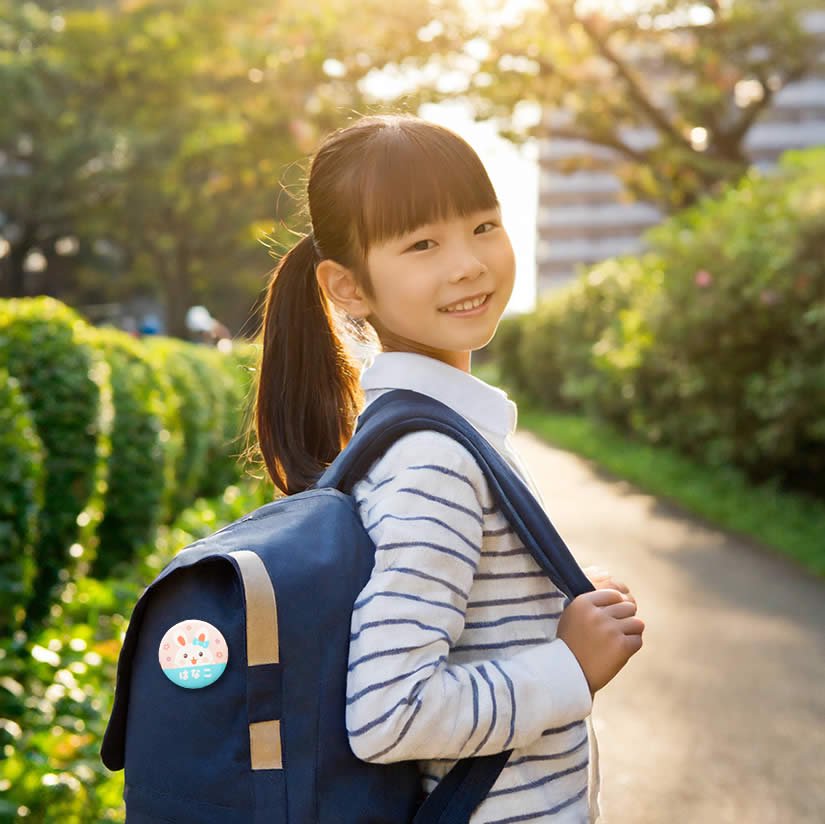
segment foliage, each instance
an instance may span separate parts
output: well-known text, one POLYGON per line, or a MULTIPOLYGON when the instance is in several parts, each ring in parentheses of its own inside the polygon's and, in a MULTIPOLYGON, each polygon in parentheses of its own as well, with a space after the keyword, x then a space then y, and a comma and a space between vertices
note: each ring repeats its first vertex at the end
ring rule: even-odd
MULTIPOLYGON (((519 353, 523 330, 523 324, 519 315, 508 315, 501 319, 496 330, 495 336, 487 348, 498 365, 502 373, 512 376, 513 385, 526 387, 526 370, 522 359, 519 353)), ((473 364, 476 369, 480 360, 473 355, 473 364)))
POLYGON ((44 503, 38 523, 39 538, 35 553, 37 574, 27 620, 34 623, 45 615, 53 586, 72 577, 93 559, 95 547, 94 531, 102 516, 101 497, 106 487, 106 473, 112 413, 108 366, 88 340, 88 327, 74 311, 50 298, 0 301, 0 364, 17 379, 28 404, 45 451, 45 478, 44 503))
POLYGON ((0 486, 0 603, 4 631, 0 636, 0 784, 0 820, 122 821, 122 776, 106 773, 98 754, 109 711, 119 649, 129 612, 142 590, 179 549, 272 499, 271 487, 257 482, 226 486, 216 498, 193 501, 196 488, 241 475, 230 444, 240 434, 240 414, 250 386, 249 362, 256 348, 243 346, 234 356, 180 341, 153 339, 148 346, 116 330, 90 328, 74 311, 50 298, 0 301, 0 459, 5 473, 0 486), (182 499, 163 493, 182 467, 190 504, 170 526, 161 523, 164 503, 182 499), (53 537, 60 517, 70 550, 59 554, 39 541, 47 524, 53 537), (61 587, 51 592, 42 582, 48 564, 61 587), (33 583, 41 586, 39 601, 28 598, 33 583), (175 396, 176 387, 183 387, 184 397, 175 396))
POLYGON ((682 214, 650 236, 652 247, 667 267, 661 290, 646 312, 645 323, 654 342, 643 369, 649 375, 644 405, 659 425, 664 438, 714 464, 733 462, 759 477, 780 476, 785 480, 813 488, 825 469, 825 245, 825 149, 786 154, 779 173, 765 178, 753 171, 742 183, 682 214))
POLYGON ((565 289, 542 302, 532 314, 518 319, 522 334, 501 340, 499 360, 519 359, 531 369, 513 372, 514 383, 549 408, 584 410, 650 442, 667 444, 712 466, 738 465, 754 481, 770 479, 821 495, 821 479, 825 466, 825 279, 825 149, 786 154, 777 173, 767 176, 753 172, 714 199, 707 198, 649 233, 651 252, 642 258, 610 260, 591 268, 565 289))
POLYGON ((243 433, 245 412, 250 390, 250 373, 242 361, 232 355, 202 346, 177 345, 177 353, 195 378, 200 396, 198 401, 207 412, 206 425, 206 449, 204 460, 210 471, 199 476, 196 488, 198 496, 211 497, 227 486, 238 481, 243 473, 243 467, 238 459, 242 450, 240 440, 243 433))
POLYGON ((123 821, 121 808, 122 776, 110 776, 100 762, 99 747, 105 724, 104 711, 111 700, 120 636, 125 628, 127 611, 141 593, 136 582, 83 578, 68 584, 51 610, 48 624, 25 642, 0 641, 0 707, 8 720, 4 726, 5 761, 0 762, 0 777, 6 789, 0 820, 20 820, 9 816, 22 807, 30 820, 79 822, 123 821))
POLYGON ((0 465, 2 472, 0 479, 0 636, 8 636, 21 625, 25 605, 30 598, 34 573, 33 548, 37 538, 38 517, 43 504, 43 447, 18 382, 4 369, 0 368, 0 465))
POLYGON ((108 486, 104 502, 104 516, 98 528, 98 534, 105 554, 98 552, 90 573, 99 578, 110 577, 118 563, 130 564, 139 547, 151 539, 161 518, 166 484, 173 479, 166 470, 173 457, 164 448, 171 438, 163 424, 168 415, 163 405, 168 393, 163 391, 158 372, 140 344, 124 333, 113 329, 100 329, 94 331, 93 340, 110 365, 115 412, 108 486))
POLYGON ((138 553, 141 560, 128 577, 99 580, 87 577, 69 584, 52 610, 49 625, 26 642, 0 638, 0 715, 7 720, 0 728, 0 741, 6 757, 0 764, 0 784, 6 792, 0 804, 0 820, 11 819, 19 808, 26 808, 28 820, 80 823, 123 820, 123 773, 109 773, 100 760, 100 746, 112 705, 118 655, 133 607, 143 589, 181 548, 271 500, 271 489, 257 483, 230 487, 214 500, 199 500, 170 527, 160 527, 158 540, 138 553))
POLYGON ((238 458, 251 375, 242 358, 201 346, 168 340, 153 340, 148 346, 116 330, 92 328, 67 307, 50 298, 8 300, 0 303, 0 365, 17 379, 4 387, 1 410, 10 422, 2 442, 9 493, 0 497, 2 553, 10 565, 5 580, 9 596, 16 592, 14 615, 25 613, 28 634, 46 616, 56 583, 63 585, 90 572, 97 577, 110 577, 118 564, 130 564, 141 547, 151 542, 159 523, 168 521, 199 494, 214 495, 241 478, 244 469, 238 458), (105 557, 96 551, 100 540, 108 548, 105 557), (31 419, 37 431, 27 435, 31 419), (22 598, 31 589, 31 604, 22 598), (26 526, 37 512, 37 522, 26 526))
POLYGON ((0 293, 16 297, 46 289, 76 305, 123 301, 140 292, 164 302, 171 333, 183 337, 185 311, 195 303, 221 307, 221 320, 234 329, 242 329, 261 287, 267 260, 259 244, 262 234, 285 221, 303 228, 305 218, 289 191, 301 184, 300 159, 314 149, 321 135, 341 125, 347 111, 363 109, 364 98, 356 81, 371 69, 369 48, 352 50, 347 76, 339 79, 328 61, 341 44, 366 44, 384 22, 413 32, 428 20, 428 10, 408 1, 391 11, 338 2, 309 5, 292 0, 273 4, 255 0, 239 5, 229 0, 193 0, 170 7, 166 0, 67 3, 58 8, 45 0, 0 0, 0 98, 8 102, 0 126, 0 157, 16 184, 0 189, 0 211, 7 217, 1 231, 10 248, 0 293), (47 266, 42 274, 24 270, 23 261, 34 251, 43 255, 47 266), (65 239, 77 241, 73 252, 63 252, 65 239))
POLYGON ((176 339, 162 337, 158 338, 150 337, 143 340, 148 354, 158 365, 158 370, 168 378, 166 407, 176 404, 180 429, 183 445, 174 468, 175 485, 173 485, 169 511, 173 518, 195 498, 207 471, 207 453, 209 446, 211 413, 206 388, 190 364, 187 354, 190 346, 176 339))
MULTIPOLYGON (((470 102, 477 120, 493 119, 506 127, 506 134, 519 141, 531 137, 582 140, 598 147, 559 162, 560 172, 606 166, 617 171, 631 197, 655 202, 666 214, 680 210, 720 184, 737 180, 749 165, 746 138, 784 87, 817 73, 823 47, 821 36, 804 28, 806 15, 820 8, 813 0, 736 0, 726 3, 698 3, 688 0, 604 4, 582 3, 575 0, 548 0, 505 13, 456 14, 449 3, 439 9, 432 24, 418 34, 425 45, 404 52, 404 65, 422 70, 415 99, 433 101, 459 97, 470 102), (705 139, 697 138, 693 130, 701 129, 705 139)), ((402 61, 392 42, 387 41, 374 58, 393 66, 402 61)))

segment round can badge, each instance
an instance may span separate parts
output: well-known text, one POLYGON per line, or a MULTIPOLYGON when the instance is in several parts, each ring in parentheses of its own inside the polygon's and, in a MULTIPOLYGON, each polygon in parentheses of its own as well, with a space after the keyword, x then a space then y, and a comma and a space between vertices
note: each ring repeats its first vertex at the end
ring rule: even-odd
POLYGON ((175 684, 183 688, 196 689, 208 686, 216 681, 223 673, 228 662, 228 649, 225 639, 218 629, 211 624, 201 619, 188 619, 175 624, 164 635, 159 646, 159 661, 164 674, 175 684))

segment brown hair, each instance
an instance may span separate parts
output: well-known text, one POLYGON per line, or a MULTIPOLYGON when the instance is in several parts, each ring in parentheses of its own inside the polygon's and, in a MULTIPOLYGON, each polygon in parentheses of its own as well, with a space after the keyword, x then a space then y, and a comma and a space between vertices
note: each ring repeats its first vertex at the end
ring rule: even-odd
POLYGON ((372 300, 374 293, 366 263, 369 249, 425 224, 500 205, 483 165, 470 144, 451 130, 411 114, 368 115, 328 135, 311 161, 307 187, 307 208, 311 230, 281 258, 272 274, 265 299, 260 336, 261 347, 252 417, 261 456, 274 485, 288 495, 309 489, 349 441, 363 404, 359 366, 349 353, 339 332, 341 321, 336 307, 328 300, 315 277, 315 264, 328 258, 351 270, 364 295, 372 300))

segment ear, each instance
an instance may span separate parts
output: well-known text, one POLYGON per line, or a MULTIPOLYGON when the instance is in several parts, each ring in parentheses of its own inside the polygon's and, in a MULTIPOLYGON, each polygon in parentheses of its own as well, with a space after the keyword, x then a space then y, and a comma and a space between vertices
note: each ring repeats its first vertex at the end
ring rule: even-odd
POLYGON ((186 646, 186 642, 184 637, 182 635, 178 635, 176 641, 182 646, 186 646))
POLYGON ((316 266, 316 275, 319 286, 329 300, 337 307, 354 318, 364 318, 371 314, 372 310, 356 282, 355 276, 351 270, 330 259, 326 259, 319 262, 316 266))

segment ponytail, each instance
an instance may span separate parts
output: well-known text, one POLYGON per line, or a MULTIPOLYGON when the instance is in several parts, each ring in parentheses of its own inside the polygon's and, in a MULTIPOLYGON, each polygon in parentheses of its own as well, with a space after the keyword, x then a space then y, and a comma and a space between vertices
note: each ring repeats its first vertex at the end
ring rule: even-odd
POLYGON ((269 475, 276 487, 288 495, 304 491, 312 485, 350 440, 363 399, 358 370, 336 331, 329 304, 315 277, 316 254, 311 233, 297 243, 279 262, 273 273, 264 305, 262 324, 262 348, 257 374, 254 420, 259 449, 269 475))

